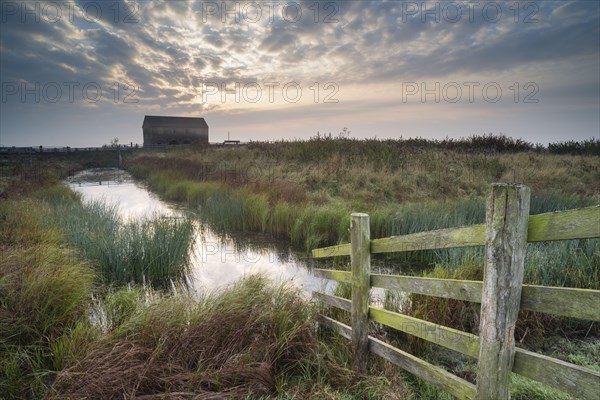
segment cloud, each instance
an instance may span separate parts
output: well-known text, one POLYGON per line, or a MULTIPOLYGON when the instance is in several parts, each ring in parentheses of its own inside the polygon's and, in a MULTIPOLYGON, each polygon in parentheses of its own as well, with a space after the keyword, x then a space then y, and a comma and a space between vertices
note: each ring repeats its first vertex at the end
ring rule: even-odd
MULTIPOLYGON (((600 33, 599 24, 600 4, 592 1, 482 2, 471 10, 463 2, 353 1, 313 1, 282 2, 271 10, 261 2, 210 2, 114 0, 105 2, 81 0, 62 7, 63 17, 56 19, 24 13, 25 2, 12 2, 18 9, 4 7, 0 29, 1 68, 3 82, 98 82, 109 91, 112 84, 135 83, 137 103, 117 103, 108 100, 94 105, 109 113, 117 107, 139 113, 147 109, 179 109, 183 112, 217 110, 225 113, 250 104, 198 104, 198 92, 205 82, 232 84, 259 81, 300 82, 307 87, 314 83, 336 82, 340 87, 359 86, 363 104, 379 102, 369 96, 372 87, 395 87, 403 81, 422 80, 446 81, 460 77, 484 81, 500 77, 522 82, 543 80, 548 96, 588 98, 598 91, 600 33), (460 19, 454 22, 458 15, 456 5, 460 6, 460 19), (573 73, 582 65, 586 67, 579 73, 573 73), (502 14, 494 14, 499 6, 502 14), (255 4, 261 7, 259 15, 255 4)), ((11 96, 2 109, 16 109, 21 96, 11 96)), ((266 106, 291 107, 287 103, 266 106)), ((380 104, 379 109, 390 109, 389 105, 380 104)), ((351 96, 347 102, 360 101, 351 96)), ((72 111, 78 104, 68 104, 72 111)), ((90 106, 80 99, 81 106, 90 106)))

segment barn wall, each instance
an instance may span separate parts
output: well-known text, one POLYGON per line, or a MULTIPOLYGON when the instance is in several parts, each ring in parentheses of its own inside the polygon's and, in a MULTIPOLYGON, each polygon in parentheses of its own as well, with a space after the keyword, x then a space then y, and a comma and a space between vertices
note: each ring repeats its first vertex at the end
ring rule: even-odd
POLYGON ((143 131, 144 141, 144 145, 158 145, 179 144, 201 142, 208 142, 208 128, 144 128, 143 131))

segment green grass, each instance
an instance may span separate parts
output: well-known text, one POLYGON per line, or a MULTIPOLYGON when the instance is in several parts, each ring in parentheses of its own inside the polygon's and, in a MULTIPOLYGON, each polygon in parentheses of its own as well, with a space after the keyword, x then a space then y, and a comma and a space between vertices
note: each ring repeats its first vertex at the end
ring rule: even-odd
MULTIPOLYGON (((344 207, 326 206, 300 207, 286 202, 280 202, 272 206, 267 194, 256 193, 246 188, 233 188, 217 182, 195 182, 188 180, 176 180, 169 174, 157 172, 147 175, 148 186, 169 200, 184 202, 199 213, 204 222, 209 223, 216 231, 228 231, 269 233, 281 238, 286 238, 308 250, 321 243, 333 242, 348 239, 347 226, 349 219, 350 210, 344 207)), ((134 167, 132 171, 138 177, 145 176, 134 167)))
POLYGON ((532 244, 528 244, 524 283, 551 286, 584 288, 600 290, 600 240, 578 240, 532 244))
POLYGON ((572 205, 596 203, 599 184, 596 176, 600 168, 600 158, 588 156, 553 155, 511 138, 482 136, 456 141, 429 142, 424 140, 359 140, 318 136, 308 141, 265 143, 255 142, 243 147, 229 148, 189 149, 163 154, 140 154, 128 160, 126 167, 134 176, 147 182, 150 188, 165 199, 182 202, 199 211, 203 219, 218 230, 267 233, 286 239, 305 249, 347 241, 347 220, 350 212, 366 212, 370 214, 372 237, 381 237, 437 228, 483 222, 485 197, 491 183, 501 181, 519 181, 531 186, 533 195, 532 212, 536 213, 564 206, 566 198, 572 205))
MULTIPOLYGON (((206 294, 199 298, 191 298, 184 292, 174 295, 166 291, 156 292, 147 287, 134 286, 120 289, 104 285, 96 286, 94 262, 81 260, 82 252, 69 249, 66 232, 61 233, 60 224, 41 222, 59 207, 65 206, 64 191, 56 188, 40 194, 36 199, 0 203, 0 215, 2 219, 3 251, 0 264, 0 391, 4 398, 107 398, 124 395, 174 395, 191 392, 207 396, 249 398, 405 399, 413 397, 412 392, 402 379, 392 373, 358 376, 349 367, 350 353, 348 347, 329 333, 315 331, 315 306, 306 301, 299 289, 288 285, 273 285, 261 276, 253 276, 224 291, 206 294)), ((103 232, 117 220, 112 209, 97 205, 86 211, 93 216, 78 216, 68 227, 76 227, 84 221, 93 221, 94 232, 103 232)), ((83 207, 74 196, 69 201, 72 207, 83 207)))
POLYGON ((32 200, 19 202, 3 202, 0 206, 0 216, 2 220, 2 251, 0 257, 0 393, 7 398, 41 398, 68 356, 69 350, 55 351, 55 345, 85 318, 93 287, 94 273, 88 264, 79 259, 73 251, 61 246, 61 234, 54 229, 45 228, 41 222, 43 204, 32 200))
MULTIPOLYGON (((145 155, 130 160, 129 168, 138 178, 145 179, 153 190, 169 200, 179 200, 198 210, 203 220, 221 231, 261 232, 286 239, 305 250, 349 241, 348 232, 350 214, 355 211, 369 212, 371 224, 371 237, 378 238, 481 223, 485 223, 485 203, 489 184, 495 181, 522 180, 532 187, 531 214, 586 207, 598 203, 596 174, 600 168, 598 158, 551 155, 499 139, 473 138, 474 145, 468 153, 454 151, 465 144, 450 143, 429 145, 425 142, 387 141, 318 137, 306 142, 253 143, 243 148, 190 150, 161 156, 145 155), (254 174, 258 178, 250 180, 243 174, 225 179, 227 171, 243 170, 245 165, 269 166, 269 174, 254 174), (496 151, 481 152, 487 146, 496 151), (210 163, 212 173, 204 173, 210 163)), ((599 240, 532 244, 528 246, 524 282, 530 284, 600 289, 599 240)), ((373 256, 374 264, 387 266, 386 272, 480 280, 484 261, 482 249, 449 249, 373 256)), ((430 320, 476 333, 478 325, 477 311, 458 303, 419 297, 421 307, 413 312, 430 320)), ((579 334, 585 324, 530 313, 524 315, 517 333, 531 338, 568 327, 570 332, 579 334)))
POLYGON ((46 217, 49 224, 58 227, 65 237, 68 243, 76 249, 82 257, 90 261, 98 269, 99 275, 105 284, 126 285, 131 283, 146 284, 156 288, 169 288, 172 284, 185 286, 188 282, 190 263, 190 252, 194 236, 194 224, 191 219, 183 217, 179 218, 156 215, 142 220, 124 221, 119 214, 117 206, 98 201, 83 204, 77 199, 61 197, 43 197, 49 199, 49 211, 46 217))

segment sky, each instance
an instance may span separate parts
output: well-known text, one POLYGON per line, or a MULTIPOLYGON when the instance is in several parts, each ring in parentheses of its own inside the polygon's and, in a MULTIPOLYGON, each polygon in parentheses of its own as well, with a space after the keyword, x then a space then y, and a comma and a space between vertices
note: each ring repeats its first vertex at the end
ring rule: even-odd
POLYGON ((204 117, 209 125, 209 140, 217 143, 229 138, 244 141, 305 140, 319 133, 337 135, 345 129, 354 138, 456 138, 485 134, 503 134, 536 143, 587 139, 600 136, 600 2, 593 0, 569 1, 261 1, 5 1, 0 1, 0 146, 102 146, 117 137, 120 143, 142 143, 142 122, 145 114, 204 117))

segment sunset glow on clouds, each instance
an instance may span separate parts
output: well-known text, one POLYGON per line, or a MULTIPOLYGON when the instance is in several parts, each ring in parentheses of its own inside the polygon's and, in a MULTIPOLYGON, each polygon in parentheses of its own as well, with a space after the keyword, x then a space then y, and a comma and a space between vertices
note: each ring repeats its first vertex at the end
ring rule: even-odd
POLYGON ((348 126, 353 137, 456 137, 487 133, 503 133, 535 142, 596 138, 600 129, 600 10, 598 1, 449 2, 445 1, 311 1, 214 1, 155 1, 2 2, 0 34, 2 97, 0 105, 0 145, 58 145, 87 146, 102 145, 117 135, 122 142, 141 142, 141 125, 144 114, 204 116, 210 125, 210 141, 222 141, 230 131, 232 138, 246 140, 306 139, 319 131, 336 133, 348 126))

